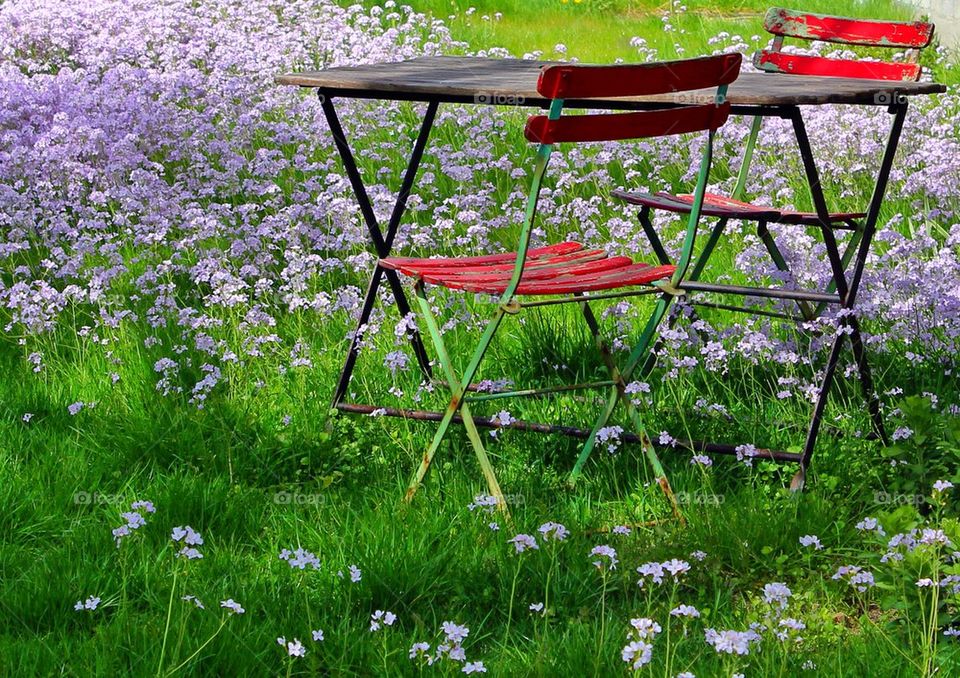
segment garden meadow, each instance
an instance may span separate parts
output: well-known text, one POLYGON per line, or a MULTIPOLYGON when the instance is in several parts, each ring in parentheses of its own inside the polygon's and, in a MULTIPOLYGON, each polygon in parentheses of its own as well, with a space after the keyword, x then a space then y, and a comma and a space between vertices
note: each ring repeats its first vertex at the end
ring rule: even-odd
MULTIPOLYGON (((644 62, 765 47, 761 5, 636 4, 636 24, 618 21, 619 2, 542 2, 546 29, 523 31, 540 4, 342 3, 320 0, 0 0, 0 654, 0 675, 456 675, 871 676, 960 675, 960 386, 960 95, 956 54, 934 45, 923 52, 922 65, 948 92, 912 101, 858 308, 893 444, 884 448, 872 435, 852 356, 846 353, 804 492, 788 491, 794 468, 750 457, 708 458, 678 447, 677 439, 717 439, 793 451, 800 448, 836 320, 831 314, 799 328, 771 318, 683 308, 661 347, 656 370, 630 390, 656 439, 686 522, 676 521, 636 447, 620 441, 629 424, 612 425, 574 490, 564 483, 579 451, 576 441, 503 429, 482 432, 509 504, 511 519, 495 509, 464 434, 455 432, 410 506, 400 498, 433 430, 422 423, 332 412, 329 403, 376 256, 315 94, 273 82, 282 73, 441 54, 644 62), (583 32, 564 37, 568 19, 611 33, 592 53, 583 32)), ((507 251, 514 246, 535 149, 522 138, 527 109, 442 105, 394 251, 417 256, 507 251)), ((693 136, 566 148, 554 156, 538 214, 537 243, 569 239, 650 260, 652 253, 632 211, 608 195, 615 187, 678 191, 692 185, 701 147, 693 136)), ((489 383, 549 386, 603 374, 589 334, 574 312, 542 312, 513 324, 478 377, 489 383)), ((865 202, 890 121, 882 108, 827 106, 803 111, 828 197, 842 204, 865 202)), ((406 339, 411 327, 384 292, 364 333, 350 399, 393 407, 443 408, 444 391, 423 380, 406 339)), ((387 221, 420 118, 421 104, 344 101, 337 103, 380 220, 387 221)), ((774 234, 796 276, 778 273, 750 224, 735 224, 708 270, 715 281, 825 288, 831 271, 815 232, 785 225, 774 234)), ((745 191, 756 203, 811 208, 789 120, 766 120, 745 191)), ((482 416, 589 425, 600 407, 592 397, 567 396, 490 405, 482 416)), ((431 290, 449 345, 469 348, 490 309, 484 299, 431 290)), ((645 301, 612 301, 597 308, 603 331, 616 351, 630 350, 650 310, 645 301)), ((751 121, 735 117, 718 132, 710 191, 730 192, 751 121)), ((887 2, 834 2, 816 9, 849 15, 903 18, 905 9, 887 2)), ((655 223, 671 253, 680 248, 684 225, 675 215, 657 213, 655 223)))

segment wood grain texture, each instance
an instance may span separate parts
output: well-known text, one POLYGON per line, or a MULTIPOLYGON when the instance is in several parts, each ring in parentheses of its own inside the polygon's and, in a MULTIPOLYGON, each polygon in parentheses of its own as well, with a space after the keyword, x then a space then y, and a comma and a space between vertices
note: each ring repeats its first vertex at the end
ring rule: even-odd
MULTIPOLYGON (((278 84, 317 88, 337 96, 394 99, 434 100, 444 102, 474 102, 478 104, 544 106, 548 101, 536 91, 541 68, 557 63, 531 60, 444 56, 432 56, 397 62, 333 68, 322 71, 287 74, 277 78, 278 84)), ((743 73, 729 87, 727 99, 733 105, 770 106, 840 104, 886 105, 900 96, 906 97, 947 91, 942 84, 926 82, 886 82, 874 80, 765 73, 743 73)), ((707 104, 714 101, 715 89, 708 89, 643 96, 588 100, 599 107, 626 108, 640 104, 707 104)))

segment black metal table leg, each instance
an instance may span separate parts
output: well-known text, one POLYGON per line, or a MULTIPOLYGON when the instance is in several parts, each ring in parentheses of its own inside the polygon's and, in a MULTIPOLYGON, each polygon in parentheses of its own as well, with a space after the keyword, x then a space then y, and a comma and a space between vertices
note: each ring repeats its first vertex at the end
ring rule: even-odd
MULTIPOLYGON (((841 308, 847 310, 853 309, 882 204, 908 105, 904 101, 889 107, 894 117, 875 186, 864 224, 864 231, 849 282, 844 275, 837 279, 837 287, 842 301, 841 308)), ((862 360, 866 364, 865 356, 862 351, 858 323, 850 313, 841 315, 840 331, 834 341, 823 377, 811 420, 800 464, 800 469, 794 479, 793 487, 799 489, 804 483, 806 470, 812 456, 827 400, 832 384, 846 332, 845 328, 851 328, 852 343, 860 345, 858 364, 862 360)), ((861 370, 861 383, 865 390, 872 387, 869 369, 861 370)), ((871 393, 867 396, 868 404, 874 400, 871 393)))
MULTIPOLYGON (((390 217, 385 237, 381 230, 352 152, 348 144, 331 97, 320 90, 319 95, 321 104, 337 149, 340 155, 368 230, 378 259, 389 256, 434 121, 438 106, 438 100, 429 102, 390 217)), ((400 280, 395 271, 383 269, 378 262, 371 277, 348 353, 335 390, 332 405, 336 406, 345 396, 358 354, 363 327, 368 323, 380 284, 385 276, 393 294, 400 317, 405 317, 411 310, 400 280)), ((418 363, 426 378, 432 378, 430 361, 418 332, 412 332, 409 338, 418 363)))

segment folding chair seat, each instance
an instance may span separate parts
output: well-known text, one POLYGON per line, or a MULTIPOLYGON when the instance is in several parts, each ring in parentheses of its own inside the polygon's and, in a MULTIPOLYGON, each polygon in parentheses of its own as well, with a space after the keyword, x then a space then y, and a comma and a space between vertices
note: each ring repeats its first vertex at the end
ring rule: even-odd
MULTIPOLYGON (((634 263, 630 258, 622 256, 609 257, 603 249, 587 250, 580 243, 566 242, 555 246, 528 250, 527 257, 515 295, 541 295, 574 294, 643 285, 669 277, 675 272, 675 265, 653 266, 643 263, 634 263)), ((448 288, 480 293, 502 294, 510 284, 516 263, 516 253, 507 255, 422 259, 394 257, 381 260, 381 265, 423 282, 448 288)))
MULTIPOLYGON (((814 212, 775 209, 769 206, 762 206, 707 192, 704 197, 704 202, 701 214, 705 216, 796 225, 813 226, 820 225, 820 217, 814 212)), ((679 213, 690 213, 694 197, 692 194, 676 194, 661 192, 654 194, 625 191, 617 189, 610 194, 629 203, 679 213)), ((831 224, 841 223, 845 224, 866 217, 866 212, 838 212, 828 214, 831 224)))
MULTIPOLYGON (((452 421, 462 421, 493 496, 504 509, 504 500, 478 432, 471 405, 491 397, 515 397, 585 388, 602 388, 607 391, 606 404, 589 435, 570 477, 574 479, 596 443, 597 435, 618 403, 624 405, 657 481, 677 512, 677 503, 639 415, 625 391, 632 372, 648 353, 652 340, 690 264, 711 160, 714 133, 729 117, 730 105, 725 99, 727 86, 738 77, 742 58, 738 53, 663 63, 607 66, 551 65, 541 71, 536 91, 550 101, 549 114, 530 117, 523 132, 528 140, 539 145, 517 248, 512 253, 451 257, 383 257, 379 265, 413 279, 419 310, 418 318, 427 328, 451 395, 446 411, 423 414, 439 425, 408 488, 407 499, 411 498, 425 475, 452 421), (657 137, 692 132, 707 132, 682 255, 677 263, 648 264, 569 241, 531 249, 530 244, 543 178, 554 147, 559 143, 608 142, 657 137), (492 394, 477 393, 470 385, 503 318, 528 308, 563 303, 578 304, 597 345, 600 356, 611 376, 607 381, 492 394), (456 372, 426 293, 427 284, 473 293, 485 293, 498 297, 479 342, 462 373, 456 372), (620 370, 599 334, 599 326, 589 304, 595 291, 602 298, 655 294, 657 299, 638 344, 620 370), (712 102, 667 109, 601 114, 563 114, 564 101, 646 95, 713 88, 717 94, 712 102), (555 299, 526 301, 528 296, 551 296, 555 299)), ((529 430, 571 428, 530 423, 529 430)))

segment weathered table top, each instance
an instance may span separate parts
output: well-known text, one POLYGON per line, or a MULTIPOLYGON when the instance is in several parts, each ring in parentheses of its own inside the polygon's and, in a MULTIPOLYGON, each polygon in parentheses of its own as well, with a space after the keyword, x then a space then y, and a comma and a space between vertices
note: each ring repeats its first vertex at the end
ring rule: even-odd
MULTIPOLYGON (((557 62, 448 56, 430 56, 399 62, 332 68, 321 71, 286 74, 276 78, 279 84, 319 88, 333 95, 364 98, 468 102, 497 105, 544 105, 545 99, 535 91, 541 67, 557 62)), ((743 73, 729 87, 727 98, 735 106, 781 106, 835 104, 886 105, 896 102, 896 96, 912 96, 944 92, 946 86, 930 82, 896 82, 859 79, 762 73, 743 73)), ((714 90, 697 90, 690 92, 610 99, 590 99, 590 106, 617 108, 640 104, 678 104, 705 103, 713 100, 714 90)))

